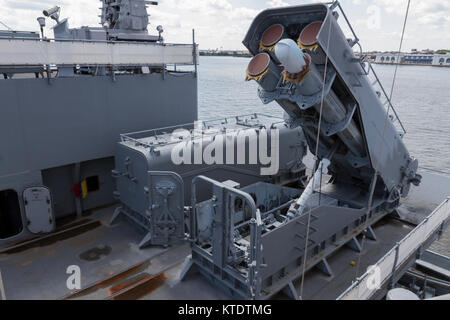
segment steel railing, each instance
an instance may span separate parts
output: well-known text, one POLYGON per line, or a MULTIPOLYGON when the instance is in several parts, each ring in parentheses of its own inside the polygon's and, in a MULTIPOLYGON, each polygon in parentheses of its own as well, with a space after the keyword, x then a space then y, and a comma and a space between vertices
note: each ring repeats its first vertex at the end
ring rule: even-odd
POLYGON ((0 300, 6 300, 6 296, 4 288, 3 280, 1 270, 0 271, 0 300))
POLYGON ((337 300, 364 300, 369 299, 377 292, 379 287, 383 286, 386 282, 391 280, 397 270, 416 253, 427 240, 443 226, 448 222, 450 211, 450 196, 444 201, 412 231, 404 238, 399 242, 383 257, 371 268, 354 282, 350 287, 337 298, 337 300), (379 286, 375 286, 370 282, 374 280, 374 272, 379 272, 379 286))
MULTIPOLYGON (((273 119, 274 121, 270 123, 273 126, 280 123, 285 123, 282 118, 276 116, 260 113, 253 113, 248 114, 207 120, 200 120, 194 123, 190 123, 153 129, 121 134, 120 135, 121 142, 133 142, 137 145, 153 148, 158 146, 145 141, 151 138, 159 139, 159 136, 172 133, 176 130, 180 129, 188 131, 190 135, 189 140, 194 140, 198 134, 205 136, 214 136, 218 134, 222 131, 220 126, 215 130, 208 130, 218 125, 224 125, 226 129, 228 125, 236 125, 235 131, 240 131, 255 128, 267 127, 263 122, 259 122, 259 119, 273 119), (253 120, 257 121, 254 123, 250 122, 253 120)), ((168 145, 178 143, 182 140, 164 141, 162 140, 164 145, 168 145)), ((233 128, 229 126, 228 130, 233 130, 233 128)))
POLYGON ((342 7, 338 1, 335 1, 328 3, 330 6, 330 10, 335 10, 333 9, 338 8, 342 15, 354 38, 351 40, 350 45, 352 47, 358 45, 360 53, 359 56, 359 61, 364 72, 368 77, 371 71, 375 78, 375 83, 372 85, 378 84, 382 92, 386 99, 386 103, 388 103, 401 127, 403 131, 402 138, 406 134, 406 130, 397 113, 391 101, 379 79, 374 69, 369 61, 365 61, 365 57, 363 54, 363 50, 358 37, 352 25, 346 15, 342 7), (368 63, 368 69, 365 68, 364 63, 368 63))
POLYGON ((372 64, 368 61, 364 62, 368 64, 368 68, 367 72, 363 66, 363 68, 366 73, 367 76, 369 76, 371 71, 375 79, 375 82, 371 84, 374 86, 377 84, 381 90, 385 98, 386 99, 384 104, 388 103, 395 116, 403 131, 403 135, 401 136, 404 136, 407 132, 404 126, 399 117, 397 112, 392 103, 388 95, 380 81, 378 76, 373 68, 372 64))

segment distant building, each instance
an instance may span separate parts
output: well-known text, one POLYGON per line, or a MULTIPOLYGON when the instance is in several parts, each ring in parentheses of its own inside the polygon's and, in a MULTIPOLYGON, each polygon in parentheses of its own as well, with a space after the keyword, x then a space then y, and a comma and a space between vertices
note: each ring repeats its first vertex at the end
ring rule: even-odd
POLYGON ((409 54, 405 53, 398 54, 396 53, 378 53, 375 59, 375 63, 384 64, 405 64, 422 65, 445 66, 450 66, 450 54, 445 54, 443 55, 437 54, 421 53, 430 50, 425 50, 418 53, 417 50, 409 54))
POLYGON ((386 53, 380 53, 376 55, 376 57, 375 62, 378 63, 387 64, 391 64, 402 63, 402 60, 404 56, 404 54, 386 53))
POLYGON ((432 64, 433 60, 433 54, 423 54, 419 53, 417 54, 408 54, 404 55, 404 60, 402 61, 403 63, 412 64, 432 64))
POLYGON ((243 57, 250 57, 252 56, 249 51, 245 50, 214 50, 208 49, 210 50, 200 50, 200 56, 224 56, 243 57))
POLYGON ((429 49, 424 49, 426 50, 422 50, 418 53, 423 54, 434 54, 434 51, 429 49))
POLYGON ((439 55, 441 54, 434 55, 433 60, 433 65, 442 66, 450 66, 450 52, 449 54, 445 54, 439 55))

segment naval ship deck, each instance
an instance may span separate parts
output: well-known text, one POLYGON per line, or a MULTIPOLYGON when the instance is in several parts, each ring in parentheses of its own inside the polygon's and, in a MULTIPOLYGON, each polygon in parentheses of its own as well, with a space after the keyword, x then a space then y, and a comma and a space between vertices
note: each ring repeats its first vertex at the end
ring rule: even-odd
MULTIPOLYGON (((160 247, 149 247, 139 250, 138 245, 142 235, 134 226, 123 220, 111 227, 108 222, 116 206, 112 206, 94 211, 79 221, 67 225, 54 234, 11 248, 0 254, 0 263, 6 298, 11 299, 203 299, 230 299, 227 295, 213 286, 201 274, 193 274, 180 283, 179 278, 185 257, 190 254, 189 244, 166 248, 160 247), (77 265, 81 268, 82 289, 78 291, 67 290, 66 283, 69 276, 66 272, 69 265, 77 265)), ((412 189, 409 197, 402 205, 399 211, 402 220, 388 216, 372 226, 378 240, 365 240, 359 267, 352 263, 357 261, 360 254, 347 247, 343 247, 327 259, 334 276, 327 276, 315 268, 306 273, 304 280, 303 299, 335 299, 351 285, 353 280, 365 272, 368 266, 376 262, 413 229, 415 224, 423 220, 447 196, 450 189, 450 178, 422 171, 424 178, 420 187, 412 189)), ((287 299, 282 292, 273 297, 279 299, 287 299)), ((294 284, 299 293, 301 281, 297 280, 294 284)))

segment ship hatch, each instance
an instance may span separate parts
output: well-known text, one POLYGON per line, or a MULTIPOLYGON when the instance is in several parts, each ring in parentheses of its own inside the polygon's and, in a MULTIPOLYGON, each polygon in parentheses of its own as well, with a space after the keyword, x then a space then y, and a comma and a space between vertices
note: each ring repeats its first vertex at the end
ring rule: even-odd
POLYGON ((6 239, 14 236, 18 234, 22 231, 23 227, 20 210, 19 199, 16 191, 12 190, 4 190, 0 192, 0 239, 6 239))
POLYGON ((23 197, 27 222, 27 227, 29 231, 35 234, 48 233, 53 231, 55 227, 55 221, 50 192, 48 188, 44 187, 32 187, 24 190, 23 197))

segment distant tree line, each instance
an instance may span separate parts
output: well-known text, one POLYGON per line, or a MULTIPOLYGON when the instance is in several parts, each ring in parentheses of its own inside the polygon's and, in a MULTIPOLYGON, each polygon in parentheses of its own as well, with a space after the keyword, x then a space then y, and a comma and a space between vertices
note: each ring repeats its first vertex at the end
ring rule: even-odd
POLYGON ((200 51, 200 56, 223 56, 242 57, 251 57, 253 56, 249 53, 233 52, 226 51, 212 52, 208 52, 200 51))

